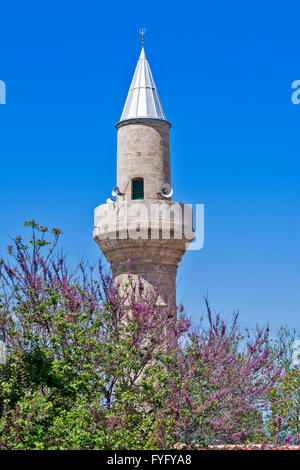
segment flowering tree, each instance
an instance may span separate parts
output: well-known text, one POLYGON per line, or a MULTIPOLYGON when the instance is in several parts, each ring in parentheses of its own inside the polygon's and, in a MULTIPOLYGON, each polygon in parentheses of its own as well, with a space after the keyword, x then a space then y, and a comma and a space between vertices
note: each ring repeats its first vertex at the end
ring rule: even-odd
POLYGON ((258 331, 253 341, 241 349, 242 338, 238 331, 236 317, 230 330, 219 317, 212 314, 207 303, 209 328, 191 331, 190 325, 181 308, 177 319, 172 307, 157 307, 158 292, 144 291, 142 278, 136 284, 130 281, 127 289, 119 289, 112 276, 104 272, 100 263, 97 272, 81 262, 74 271, 67 267, 64 257, 56 257, 55 250, 60 234, 58 229, 51 230, 52 241, 47 240, 48 229, 32 221, 25 224, 33 231, 28 245, 18 236, 8 248, 9 260, 0 259, 0 333, 6 345, 7 363, 0 366, 0 449, 145 449, 168 448, 179 442, 204 445, 219 442, 239 442, 265 434, 260 416, 269 392, 284 378, 277 366, 278 352, 270 351, 267 346, 267 331, 258 331))
POLYGON ((271 351, 268 346, 268 328, 264 330, 257 330, 256 334, 248 344, 243 344, 243 337, 238 330, 237 323, 238 316, 235 314, 230 329, 218 315, 213 316, 206 300, 209 328, 201 329, 189 335, 190 341, 182 357, 183 369, 187 372, 184 379, 185 385, 184 394, 188 411, 183 432, 189 440, 193 439, 197 442, 203 440, 208 443, 261 442, 265 437, 262 414, 268 405, 268 393, 279 383, 283 380, 282 370, 278 368, 277 359, 281 356, 282 351, 271 351))

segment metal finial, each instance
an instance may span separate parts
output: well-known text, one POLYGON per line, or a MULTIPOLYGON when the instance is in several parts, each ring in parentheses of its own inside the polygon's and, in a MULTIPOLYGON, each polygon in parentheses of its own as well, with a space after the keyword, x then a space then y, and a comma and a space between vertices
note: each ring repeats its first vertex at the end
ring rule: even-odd
POLYGON ((140 28, 139 33, 141 34, 142 38, 142 47, 144 47, 144 36, 146 33, 146 28, 140 28))

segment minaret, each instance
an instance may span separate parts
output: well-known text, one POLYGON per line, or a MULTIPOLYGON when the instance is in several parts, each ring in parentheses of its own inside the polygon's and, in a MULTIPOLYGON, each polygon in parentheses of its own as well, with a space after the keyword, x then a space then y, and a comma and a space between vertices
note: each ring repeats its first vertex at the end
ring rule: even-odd
POLYGON ((190 206, 180 203, 171 201, 173 190, 171 186, 169 131, 171 127, 165 116, 145 53, 143 46, 140 55, 120 121, 115 125, 118 133, 117 144, 117 185, 113 192, 116 200, 109 200, 95 209, 95 219, 94 238, 108 261, 112 263, 112 268, 118 282, 122 285, 126 284, 129 273, 134 277, 142 274, 146 288, 159 288, 159 303, 176 305, 176 276, 178 264, 194 236, 192 224, 192 210, 190 206))

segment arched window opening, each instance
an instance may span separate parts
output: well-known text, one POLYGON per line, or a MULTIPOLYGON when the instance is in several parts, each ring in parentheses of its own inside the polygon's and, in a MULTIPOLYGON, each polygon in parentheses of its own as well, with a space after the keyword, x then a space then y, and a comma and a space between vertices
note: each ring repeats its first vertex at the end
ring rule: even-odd
POLYGON ((141 178, 137 178, 132 181, 132 199, 135 200, 140 199, 144 199, 144 180, 141 178))

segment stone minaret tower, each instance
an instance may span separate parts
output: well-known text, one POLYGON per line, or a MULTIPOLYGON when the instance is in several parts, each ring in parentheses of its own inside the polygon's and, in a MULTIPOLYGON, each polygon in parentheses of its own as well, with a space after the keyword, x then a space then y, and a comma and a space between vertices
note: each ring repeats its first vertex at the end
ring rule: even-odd
POLYGON ((176 305, 176 276, 178 264, 194 236, 192 224, 192 211, 191 207, 181 203, 171 201, 173 190, 171 186, 169 132, 171 125, 166 119, 143 47, 139 58, 120 121, 115 125, 118 133, 117 150, 117 186, 114 190, 115 201, 110 199, 95 209, 95 219, 94 238, 108 261, 113 260, 112 268, 120 284, 125 284, 130 272, 132 276, 143 275, 146 288, 158 287, 160 295, 159 303, 176 305))

